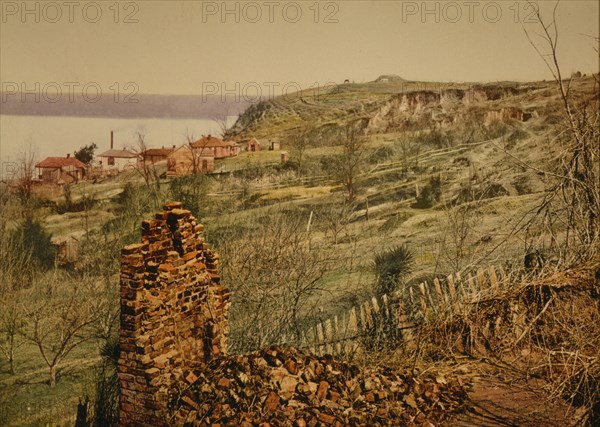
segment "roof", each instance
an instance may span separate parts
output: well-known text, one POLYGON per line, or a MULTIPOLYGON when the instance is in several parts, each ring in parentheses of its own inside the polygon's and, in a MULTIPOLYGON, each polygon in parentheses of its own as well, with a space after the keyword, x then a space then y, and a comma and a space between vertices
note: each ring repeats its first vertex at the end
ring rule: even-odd
POLYGON ((81 168, 85 169, 86 165, 77 159, 73 157, 49 157, 44 160, 36 164, 35 167, 40 168, 51 168, 53 169, 70 166, 77 168, 81 168))
POLYGON ((205 136, 191 144, 192 148, 225 147, 229 147, 233 144, 229 142, 225 142, 220 139, 210 135, 205 136))
MULTIPOLYGON (((178 152, 181 150, 187 150, 189 155, 189 156, 193 156, 192 150, 190 146, 191 145, 183 145, 173 150, 173 152, 169 154, 168 158, 172 158, 178 152)), ((203 151, 199 154, 195 154, 199 157, 197 158, 201 158, 205 159, 210 158, 214 159, 212 152, 208 153, 203 151)))
POLYGON ((252 138, 248 143, 248 144, 252 144, 255 143, 259 145, 260 145, 260 143, 256 138, 252 138))
POLYGON ((131 151, 125 150, 110 149, 98 155, 100 157, 126 158, 133 158, 137 157, 137 155, 131 151))
POLYGON ((166 157, 171 154, 174 150, 174 148, 149 148, 151 149, 146 149, 143 153, 144 156, 164 156, 166 157))

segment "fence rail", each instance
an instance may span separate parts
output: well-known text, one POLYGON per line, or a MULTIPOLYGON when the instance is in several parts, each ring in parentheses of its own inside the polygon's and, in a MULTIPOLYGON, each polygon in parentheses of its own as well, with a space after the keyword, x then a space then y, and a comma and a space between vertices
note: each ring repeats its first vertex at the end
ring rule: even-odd
POLYGON ((457 274, 451 275, 442 280, 434 278, 432 282, 423 282, 406 290, 369 299, 343 313, 327 319, 302 332, 300 338, 283 337, 283 343, 305 349, 317 354, 351 355, 368 350, 379 345, 398 344, 409 346, 414 345, 415 335, 414 330, 428 318, 462 312, 465 308, 486 298, 489 293, 508 286, 507 277, 502 267, 490 266, 464 275, 457 274))

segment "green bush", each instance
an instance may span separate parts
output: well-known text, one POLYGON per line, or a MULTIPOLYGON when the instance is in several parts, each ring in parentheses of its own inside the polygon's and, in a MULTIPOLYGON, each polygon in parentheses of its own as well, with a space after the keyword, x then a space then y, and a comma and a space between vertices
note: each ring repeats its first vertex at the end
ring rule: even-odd
POLYGON ((385 294, 389 294, 396 290, 401 281, 412 271, 414 260, 413 254, 406 245, 394 247, 390 249, 376 254, 373 261, 374 268, 377 279, 375 290, 376 295, 381 296, 385 294))
POLYGON ((36 220, 28 217, 14 232, 14 240, 17 244, 25 257, 29 256, 32 261, 36 266, 47 270, 53 266, 55 259, 55 249, 51 242, 51 234, 45 231, 41 223, 36 220))
POLYGON ((423 209, 432 207, 436 203, 440 201, 442 193, 442 186, 441 179, 438 175, 438 177, 432 177, 428 183, 421 191, 418 196, 416 202, 411 206, 414 208, 418 208, 423 209))
POLYGON ((78 150, 74 152, 74 157, 78 160, 87 165, 91 163, 94 157, 94 153, 97 148, 96 144, 92 142, 91 144, 83 146, 78 150))
POLYGON ((57 202, 54 209, 58 214, 63 214, 67 212, 81 212, 88 211, 93 208, 96 204, 96 197, 92 194, 84 194, 79 201, 75 202, 72 200, 72 196, 71 189, 70 185, 66 185, 63 190, 64 202, 57 202))

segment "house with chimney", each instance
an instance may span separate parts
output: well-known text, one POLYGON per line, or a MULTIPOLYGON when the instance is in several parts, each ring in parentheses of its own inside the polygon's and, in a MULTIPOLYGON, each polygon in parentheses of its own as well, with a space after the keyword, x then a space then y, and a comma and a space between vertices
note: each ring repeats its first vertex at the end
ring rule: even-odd
POLYGON ((114 149, 114 144, 113 131, 111 131, 110 138, 110 149, 102 153, 98 154, 102 168, 101 168, 104 173, 118 172, 135 167, 136 164, 137 154, 131 151, 124 149, 114 149))
POLYGON ((212 150, 201 150, 195 149, 190 145, 183 145, 175 150, 167 157, 167 176, 171 177, 204 174, 213 172, 214 168, 215 160, 212 150))
POLYGON ((199 155, 211 155, 216 159, 220 159, 237 156, 240 152, 240 148, 235 142, 224 141, 209 134, 196 141, 191 144, 191 148, 199 155))
POLYGON ((56 184, 60 185, 65 184, 76 183, 85 177, 86 173, 86 165, 69 154, 64 157, 48 157, 35 165, 35 166, 39 180, 43 183, 50 184, 56 184))

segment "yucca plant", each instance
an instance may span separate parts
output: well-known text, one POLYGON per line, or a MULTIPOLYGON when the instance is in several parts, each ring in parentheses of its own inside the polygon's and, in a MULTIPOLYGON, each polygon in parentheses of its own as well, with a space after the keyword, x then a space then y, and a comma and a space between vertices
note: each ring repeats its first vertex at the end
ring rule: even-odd
POLYGON ((375 254, 373 265, 377 278, 375 288, 375 292, 377 296, 388 294, 394 291, 405 277, 412 272, 414 261, 413 253, 410 250, 407 245, 403 245, 393 247, 389 249, 375 254))

